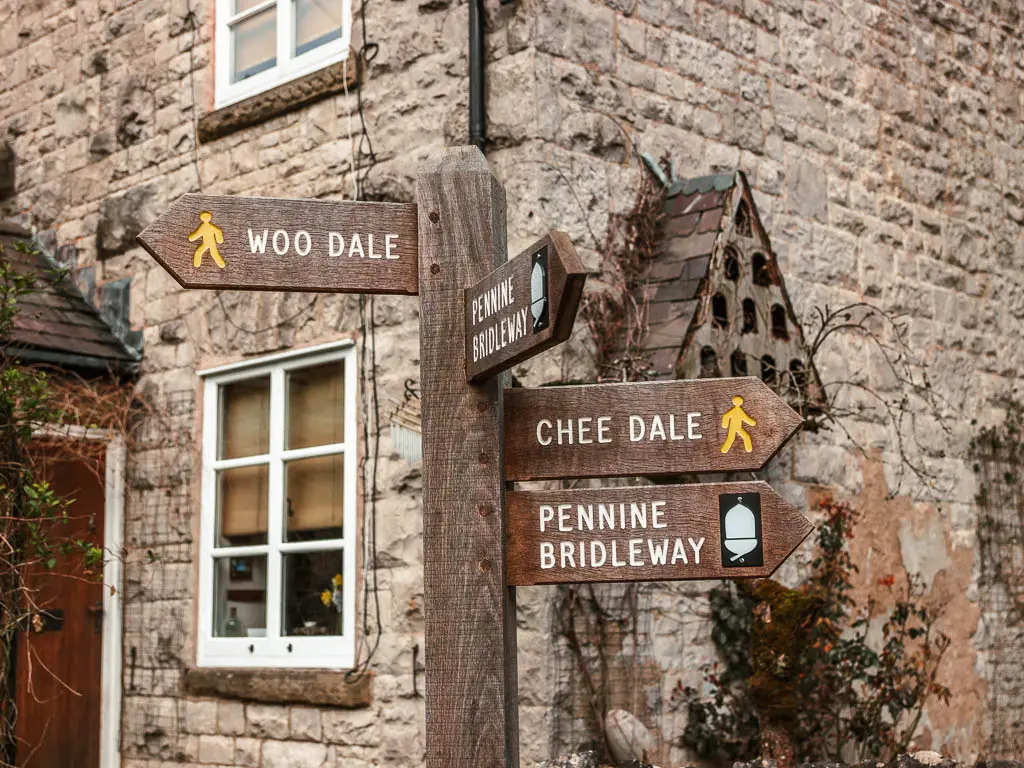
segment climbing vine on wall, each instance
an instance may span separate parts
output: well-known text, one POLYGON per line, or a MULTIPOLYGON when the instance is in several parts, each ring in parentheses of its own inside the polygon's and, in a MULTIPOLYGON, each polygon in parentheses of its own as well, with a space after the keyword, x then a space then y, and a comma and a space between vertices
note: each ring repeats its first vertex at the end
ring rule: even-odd
POLYGON ((659 225, 664 215, 665 188, 649 174, 644 174, 633 206, 627 213, 611 220, 602 255, 603 276, 596 290, 590 290, 584 298, 580 313, 590 332, 595 346, 595 360, 599 381, 621 381, 644 380, 648 363, 638 349, 646 331, 648 303, 641 288, 647 269, 657 254, 659 225))
POLYGON ((1024 623, 1024 473, 1024 407, 1014 401, 1007 407, 1006 418, 999 425, 982 429, 971 442, 970 453, 978 481, 978 520, 977 527, 980 555, 981 587, 986 590, 998 589, 1005 593, 1009 610, 1019 623, 1024 623))
POLYGON ((994 426, 981 429, 970 443, 970 456, 977 481, 977 487, 978 597, 986 629, 982 642, 988 661, 986 668, 988 708, 991 726, 985 749, 992 755, 1017 756, 1024 750, 1024 729, 1021 724, 1017 681, 1024 664, 1021 654, 1021 638, 1024 634, 1024 474, 1024 406, 1014 400, 1006 405, 1004 418, 994 426))

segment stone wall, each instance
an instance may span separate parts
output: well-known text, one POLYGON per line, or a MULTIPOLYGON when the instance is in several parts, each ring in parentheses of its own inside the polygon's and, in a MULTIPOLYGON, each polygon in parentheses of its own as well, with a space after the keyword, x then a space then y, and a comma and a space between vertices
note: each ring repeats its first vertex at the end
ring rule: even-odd
MULTIPOLYGON (((935 599, 950 602, 946 627, 955 640, 946 673, 958 682, 951 707, 929 707, 921 743, 961 756, 1008 753, 1021 726, 990 718, 984 674, 1007 628, 1005 611, 983 616, 977 600, 974 481, 963 457, 975 425, 1000 419, 1002 399, 1017 390, 1024 353, 1015 341, 1024 329, 1024 287, 1017 271, 1024 262, 1023 48, 1017 0, 960 3, 914 0, 520 0, 506 7, 488 2, 488 115, 492 165, 508 189, 510 253, 551 228, 565 229, 596 272, 611 217, 629 210, 642 172, 637 150, 671 158, 680 177, 741 168, 748 174, 798 315, 864 299, 906 315, 911 338, 952 411, 949 435, 927 417, 918 420, 915 457, 945 481, 932 490, 899 469, 893 432, 872 418, 854 419, 848 429, 874 452, 869 462, 838 432, 802 437, 777 459, 768 477, 791 501, 805 507, 822 486, 834 488, 864 507, 870 520, 856 546, 865 588, 902 565, 925 573, 935 599)), ((61 245, 77 245, 79 273, 101 284, 131 277, 132 320, 146 341, 141 385, 156 405, 129 469, 124 745, 125 764, 360 765, 416 765, 423 750, 422 676, 414 671, 413 647, 423 648, 418 468, 394 456, 385 433, 378 480, 379 583, 384 633, 374 663, 372 705, 354 710, 248 703, 183 694, 180 678, 193 653, 193 458, 197 366, 350 334, 360 328, 360 303, 353 297, 185 292, 133 243, 135 232, 182 192, 342 198, 352 194, 359 123, 354 95, 337 94, 197 146, 196 125, 212 108, 211 0, 0 0, 0 137, 14 158, 13 194, 0 198, 0 216, 20 215, 61 245)), ((378 161, 361 187, 367 198, 410 200, 416 166, 434 148, 465 141, 467 6, 450 0, 391 0, 367 6, 367 35, 382 46, 366 77, 362 101, 378 161)), ((700 663, 711 658, 698 585, 646 586, 639 591, 645 629, 618 647, 619 677, 661 738, 661 765, 676 765, 688 756, 675 744, 683 717, 669 705, 675 682, 698 683, 700 663), (651 683, 650 664, 661 666, 661 681, 651 683)), ((587 737, 571 662, 554 634, 554 589, 535 588, 520 594, 521 719, 524 763, 572 748, 587 737)), ((377 383, 381 397, 401 398, 404 379, 416 376, 418 303, 408 298, 375 299, 377 383)), ((892 395, 877 356, 860 339, 841 336, 817 361, 823 382, 865 377, 892 395)), ((529 385, 590 376, 586 328, 567 346, 515 371, 529 385)), ((1000 707, 1024 708, 1024 687, 1000 687, 1000 707)), ((793 583, 809 559, 806 546, 780 572, 793 583)))

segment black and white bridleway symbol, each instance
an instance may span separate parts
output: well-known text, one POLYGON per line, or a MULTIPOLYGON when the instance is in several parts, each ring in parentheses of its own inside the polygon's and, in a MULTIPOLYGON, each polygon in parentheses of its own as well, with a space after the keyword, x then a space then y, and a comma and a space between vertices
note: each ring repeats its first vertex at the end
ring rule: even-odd
POLYGON ((727 567, 754 567, 763 565, 761 506, 760 493, 746 493, 744 494, 723 494, 719 495, 722 557, 722 566, 727 567))
POLYGON ((533 332, 537 333, 547 328, 549 324, 548 275, 548 261, 547 246, 533 255, 532 259, 531 280, 531 314, 533 318, 533 332))

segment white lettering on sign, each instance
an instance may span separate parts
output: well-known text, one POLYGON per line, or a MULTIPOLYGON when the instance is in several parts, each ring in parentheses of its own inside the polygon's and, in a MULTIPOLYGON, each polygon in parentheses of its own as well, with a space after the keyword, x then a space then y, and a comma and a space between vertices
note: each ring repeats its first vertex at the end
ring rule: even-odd
POLYGON ((528 318, 529 306, 515 307, 516 295, 514 288, 514 278, 510 276, 472 297, 470 301, 470 316, 472 352, 472 362, 475 363, 519 341, 528 335, 532 326, 528 318), (487 322, 485 327, 478 330, 476 326, 487 322))
POLYGON ((346 237, 342 232, 334 231, 327 232, 326 242, 318 243, 316 238, 307 230, 298 230, 293 234, 283 229, 255 231, 247 228, 250 254, 266 255, 268 241, 275 255, 284 256, 291 252, 299 256, 304 257, 315 251, 321 254, 326 251, 327 255, 332 258, 341 257, 378 260, 398 260, 401 256, 396 252, 399 244, 397 234, 385 234, 382 250, 379 237, 375 240, 374 233, 352 233, 346 237))
MULTIPOLYGON (((537 421, 535 431, 537 442, 540 446, 560 445, 585 445, 593 443, 605 444, 612 443, 612 416, 586 416, 566 419, 556 419, 542 418, 537 421)), ((679 416, 675 414, 646 416, 629 415, 627 419, 629 442, 702 440, 703 436, 700 430, 700 412, 691 412, 679 416)))
POLYGON ((707 538, 686 536, 660 537, 656 535, 639 536, 635 533, 667 528, 668 524, 663 521, 666 500, 648 502, 539 504, 537 508, 539 533, 543 534, 552 532, 584 534, 604 530, 633 534, 627 537, 601 540, 581 538, 539 542, 540 570, 598 568, 607 564, 614 568, 638 568, 650 565, 701 565, 701 551, 707 538))
POLYGON ((528 330, 527 317, 528 308, 524 307, 513 314, 502 317, 496 324, 491 325, 478 333, 474 333, 472 337, 473 361, 474 363, 516 342, 525 336, 528 330))
POLYGON ((514 302, 513 287, 513 278, 509 277, 474 298, 471 303, 471 318, 474 325, 486 319, 514 302))

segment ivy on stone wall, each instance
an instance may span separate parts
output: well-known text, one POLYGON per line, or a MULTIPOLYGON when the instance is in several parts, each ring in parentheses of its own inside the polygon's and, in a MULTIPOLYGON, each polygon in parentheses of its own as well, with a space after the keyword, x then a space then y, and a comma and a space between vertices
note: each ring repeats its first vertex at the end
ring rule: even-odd
POLYGON ((1017 401, 1008 405, 1005 418, 998 425, 981 429, 971 442, 970 453, 978 483, 977 501, 978 509, 977 529, 980 558, 980 586, 986 590, 998 589, 1004 593, 1008 612, 1020 623, 1024 623, 1024 473, 1024 408, 1017 401))
POLYGON ((1024 640, 1024 450, 1024 404, 1014 401, 1006 405, 1002 419, 995 425, 980 429, 970 444, 969 454, 977 480, 976 506, 978 597, 985 629, 979 643, 987 659, 985 670, 990 727, 985 746, 987 753, 995 755, 1020 755, 1024 749, 1024 731, 1019 704, 1021 674, 1024 668, 1021 644, 1024 640))

